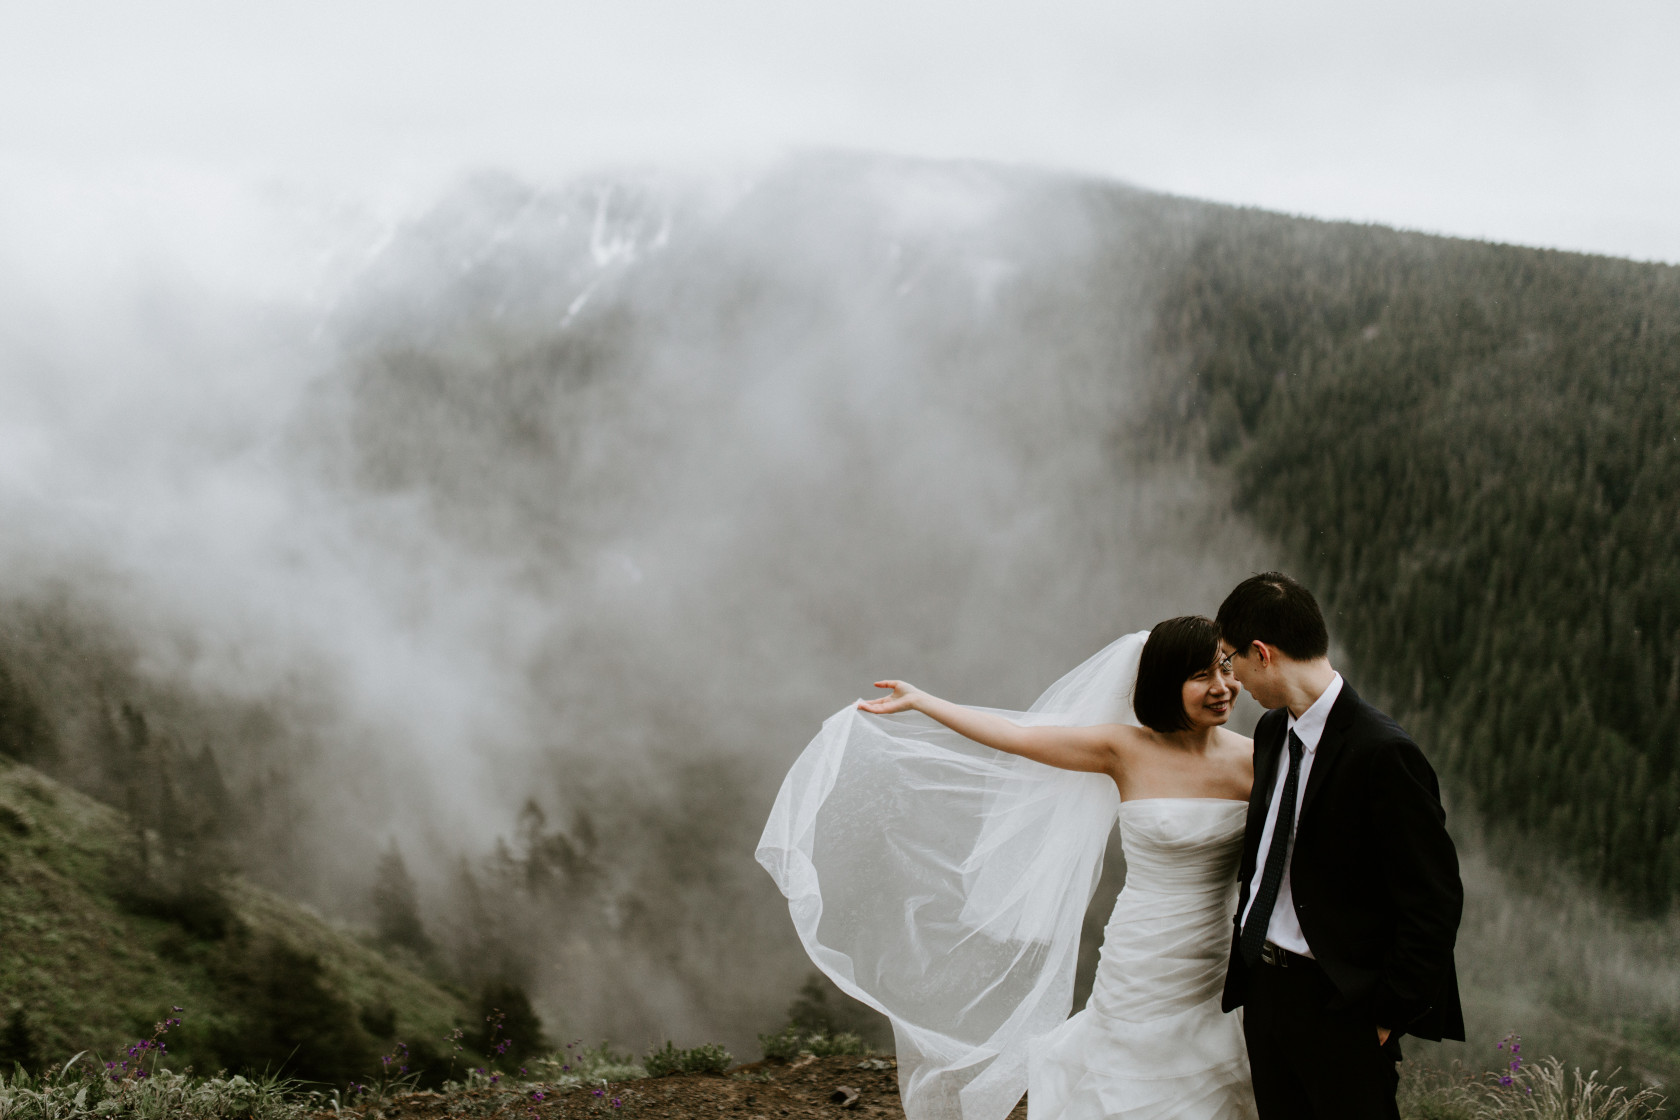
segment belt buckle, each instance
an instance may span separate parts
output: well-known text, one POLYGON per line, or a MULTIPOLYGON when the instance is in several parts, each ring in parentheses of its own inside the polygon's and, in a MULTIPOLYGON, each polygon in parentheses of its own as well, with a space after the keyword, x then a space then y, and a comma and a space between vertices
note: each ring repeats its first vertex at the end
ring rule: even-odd
POLYGON ((1288 952, 1267 940, 1263 945, 1261 953, 1261 962, 1281 968, 1288 968, 1288 952))

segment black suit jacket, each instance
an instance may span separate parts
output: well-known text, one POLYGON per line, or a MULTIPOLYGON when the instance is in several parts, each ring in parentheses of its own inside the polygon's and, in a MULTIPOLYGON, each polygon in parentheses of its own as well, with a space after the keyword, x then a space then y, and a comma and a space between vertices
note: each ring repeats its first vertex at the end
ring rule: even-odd
MULTIPOLYGON (((1429 1039, 1465 1037, 1452 952, 1464 900, 1455 848, 1446 831, 1436 775, 1416 744, 1391 718, 1362 700, 1345 682, 1331 709, 1302 798, 1290 874, 1296 914, 1314 957, 1337 989, 1339 1006, 1361 1008, 1375 1024, 1429 1039)), ((1244 1004, 1249 970, 1236 947, 1286 734, 1287 712, 1278 708, 1263 715, 1255 730, 1255 777, 1240 872, 1242 887, 1223 1002, 1226 1012, 1244 1004)))

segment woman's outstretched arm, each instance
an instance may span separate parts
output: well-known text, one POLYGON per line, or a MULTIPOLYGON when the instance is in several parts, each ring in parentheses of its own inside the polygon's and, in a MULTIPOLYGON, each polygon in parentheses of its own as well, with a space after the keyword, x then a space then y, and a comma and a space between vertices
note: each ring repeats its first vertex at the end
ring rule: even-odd
POLYGON ((1067 770, 1112 773, 1117 761, 1115 738, 1120 726, 1022 726, 1000 716, 978 711, 932 696, 901 680, 876 681, 874 687, 892 689, 892 695, 858 703, 859 709, 876 714, 890 714, 914 709, 972 740, 995 749, 1067 770))

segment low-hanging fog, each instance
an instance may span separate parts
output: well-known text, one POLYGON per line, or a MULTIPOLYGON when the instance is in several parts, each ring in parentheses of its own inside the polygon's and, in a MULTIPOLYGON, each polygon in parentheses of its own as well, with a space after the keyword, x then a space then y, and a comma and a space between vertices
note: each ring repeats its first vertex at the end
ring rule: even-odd
MULTIPOLYGON (((425 931, 469 983, 502 975, 527 985, 554 1038, 721 1041, 750 1056, 755 1032, 777 1028, 810 967, 752 847, 784 771, 824 718, 887 673, 964 700, 1014 707, 1119 633, 1214 605, 1238 577, 1285 560, 1230 509, 1222 480, 1157 432, 1172 371, 1150 348, 1152 251, 1175 233, 1140 228, 1126 188, 986 166, 809 154, 733 175, 619 174, 553 184, 482 174, 416 211, 181 179, 15 198, 0 246, 0 703, 22 688, 42 700, 53 728, 55 771, 121 805, 120 772, 172 757, 190 772, 217 767, 235 812, 231 861, 253 878, 346 922, 367 925, 379 856, 394 845, 418 881, 425 931)), ((1624 925, 1570 884, 1518 891, 1479 853, 1472 824, 1456 812, 1472 894, 1460 956, 1473 1032, 1487 1040, 1514 1028, 1565 1047, 1598 1046, 1570 1018, 1662 1011, 1680 979, 1662 960, 1674 929, 1624 925)))
POLYGON ((12 669, 50 697, 69 768, 127 703, 190 758, 208 747, 243 814, 239 864, 252 876, 347 920, 365 921, 378 853, 394 842, 418 880, 429 934, 528 983, 554 1034, 749 1042, 779 1021, 809 967, 751 848, 782 774, 823 717, 890 673, 968 700, 1023 707, 1047 682, 1121 632, 1213 604, 1264 553, 1189 460, 1138 455, 1148 288, 1098 190, 1024 172, 813 154, 741 175, 620 175, 551 185, 480 175, 418 213, 392 219, 280 197, 212 198, 201 230, 189 191, 172 225, 146 207, 107 205, 64 238, 10 236, 0 280, 12 309, 3 345, 4 589, 12 669), (464 888, 464 869, 509 889, 464 888))

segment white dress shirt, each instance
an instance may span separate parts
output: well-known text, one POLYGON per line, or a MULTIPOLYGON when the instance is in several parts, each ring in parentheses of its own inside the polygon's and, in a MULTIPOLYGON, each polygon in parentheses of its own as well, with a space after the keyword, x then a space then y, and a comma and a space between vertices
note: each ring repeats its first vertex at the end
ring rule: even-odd
MULTIPOLYGON (((1299 770, 1294 824, 1290 831, 1291 848, 1305 794, 1310 771, 1332 707, 1341 691, 1343 682, 1339 673, 1335 673, 1322 695, 1297 719, 1290 714, 1285 726, 1285 744, 1279 758, 1275 781, 1260 841, 1254 872, 1248 886, 1249 899, 1243 917, 1245 926, 1261 881, 1270 851, 1289 765, 1287 735, 1292 730, 1302 742, 1304 750, 1299 770)), ((1293 901, 1290 863, 1286 862, 1283 877, 1269 922, 1266 939, 1279 947, 1307 957, 1314 956, 1301 930, 1293 901)), ((1287 857, 1292 862, 1292 850, 1287 857)))

